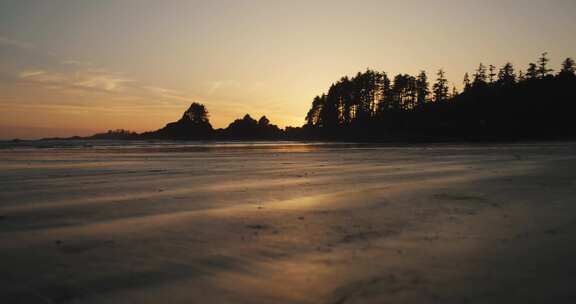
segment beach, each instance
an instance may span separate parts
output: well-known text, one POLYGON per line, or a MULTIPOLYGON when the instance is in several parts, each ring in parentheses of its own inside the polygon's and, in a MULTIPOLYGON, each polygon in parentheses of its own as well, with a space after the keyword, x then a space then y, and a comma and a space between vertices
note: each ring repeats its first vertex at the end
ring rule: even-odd
POLYGON ((512 144, 451 144, 391 145, 283 142, 275 143, 140 143, 120 144, 83 144, 3 147, 0 152, 0 303, 430 303, 575 303, 576 262, 576 143, 562 142, 512 144))

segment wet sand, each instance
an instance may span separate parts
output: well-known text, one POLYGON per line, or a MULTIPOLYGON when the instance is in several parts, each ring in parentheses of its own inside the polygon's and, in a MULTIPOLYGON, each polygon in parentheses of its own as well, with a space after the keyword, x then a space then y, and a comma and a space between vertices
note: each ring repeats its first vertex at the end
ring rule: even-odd
POLYGON ((228 145, 189 148, 181 146, 0 150, 0 303, 576 303, 576 143, 546 143, 509 145, 450 145, 395 147, 363 145, 314 145, 310 144, 228 145))

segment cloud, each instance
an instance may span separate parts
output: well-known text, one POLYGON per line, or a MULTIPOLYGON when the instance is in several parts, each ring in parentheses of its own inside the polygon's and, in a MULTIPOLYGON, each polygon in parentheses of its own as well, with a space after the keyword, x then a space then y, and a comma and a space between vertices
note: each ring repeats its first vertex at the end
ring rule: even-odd
POLYGON ((21 71, 19 74, 19 78, 26 78, 35 77, 46 74, 47 72, 43 70, 24 70, 26 71, 21 71))
POLYGON ((99 89, 107 91, 112 91, 123 90, 126 83, 134 82, 131 79, 116 75, 95 73, 89 73, 82 75, 77 75, 76 79, 75 86, 99 89))
POLYGON ((0 36, 0 45, 8 46, 23 49, 34 49, 37 47, 36 46, 30 43, 20 41, 0 36))
POLYGON ((64 65, 68 65, 80 67, 91 67, 95 65, 91 62, 87 61, 83 61, 72 59, 68 60, 64 60, 60 62, 60 63, 64 65))
POLYGON ((127 83, 133 82, 133 80, 125 77, 117 73, 112 73, 101 70, 92 70, 81 70, 68 73, 42 70, 25 70, 18 73, 19 79, 27 82, 31 82, 37 84, 44 84, 44 85, 77 89, 81 89, 96 90, 108 92, 116 92, 123 91, 126 87, 127 83))
POLYGON ((146 87, 142 87, 147 90, 151 93, 159 96, 164 98, 181 100, 185 100, 189 101, 193 99, 192 97, 185 93, 180 91, 169 89, 159 87, 147 86, 146 87))
POLYGON ((18 73, 18 77, 22 80, 37 83, 47 84, 54 85, 61 85, 65 83, 66 79, 64 75, 58 73, 54 73, 43 70, 25 70, 18 73))
POLYGON ((60 58, 55 54, 45 49, 41 49, 34 44, 13 39, 0 35, 0 47, 5 46, 21 49, 30 50, 37 55, 46 57, 46 63, 44 67, 26 69, 13 72, 16 77, 10 76, 9 80, 19 84, 32 85, 36 89, 43 88, 70 94, 81 92, 85 93, 100 93, 113 94, 115 100, 137 100, 144 101, 148 100, 152 103, 165 103, 171 101, 180 103, 184 101, 189 102, 196 99, 188 93, 143 83, 122 73, 104 68, 93 62, 74 58, 60 58))
POLYGON ((84 96, 89 96, 84 93, 95 94, 99 94, 104 93, 110 95, 106 100, 110 101, 114 100, 121 104, 127 104, 132 105, 145 103, 148 106, 158 105, 167 106, 182 106, 182 103, 188 103, 198 99, 192 94, 167 88, 144 84, 137 80, 118 72, 110 71, 103 68, 81 68, 59 71, 43 69, 35 69, 23 70, 17 73, 16 77, 19 83, 34 86, 35 89, 42 88, 69 94, 77 94, 80 90, 84 96))
POLYGON ((204 84, 207 88, 207 94, 208 96, 213 94, 217 92, 218 90, 226 88, 236 87, 240 87, 242 85, 238 82, 233 80, 228 80, 222 81, 218 80, 216 81, 208 82, 204 84))

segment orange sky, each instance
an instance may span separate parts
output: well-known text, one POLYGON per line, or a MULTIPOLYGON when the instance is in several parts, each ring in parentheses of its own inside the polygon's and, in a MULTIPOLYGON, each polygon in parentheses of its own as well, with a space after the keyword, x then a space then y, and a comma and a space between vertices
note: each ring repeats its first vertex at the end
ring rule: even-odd
POLYGON ((0 138, 87 135, 97 131, 120 128, 140 131, 156 129, 178 118, 191 102, 198 101, 207 105, 214 127, 224 127, 234 119, 249 113, 255 117, 265 115, 280 126, 301 125, 313 97, 325 91, 332 82, 345 75, 352 75, 368 67, 394 74, 401 72, 415 74, 423 68, 432 79, 437 68, 444 68, 453 84, 459 87, 464 73, 472 70, 480 63, 501 65, 509 60, 522 69, 544 51, 548 51, 555 69, 563 58, 576 55, 576 2, 571 0, 543 1, 530 0, 506 1, 234 1, 158 1, 136 0, 67 1, 63 0, 28 1, 0 1, 0 138))

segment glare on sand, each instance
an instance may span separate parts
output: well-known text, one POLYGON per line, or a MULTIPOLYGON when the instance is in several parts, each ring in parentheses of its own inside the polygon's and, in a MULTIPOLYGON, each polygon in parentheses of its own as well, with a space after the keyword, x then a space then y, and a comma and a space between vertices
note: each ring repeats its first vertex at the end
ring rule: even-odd
POLYGON ((575 296, 570 286, 574 237, 573 206, 569 200, 575 193, 573 170, 576 164, 573 144, 486 146, 381 147, 370 145, 224 145, 220 147, 164 147, 105 149, 0 151, 0 201, 0 267, 7 283, 0 286, 0 295, 9 302, 125 302, 316 303, 419 303, 428 302, 457 303, 468 300, 504 303, 511 298, 544 299, 552 292, 561 297, 575 296))

